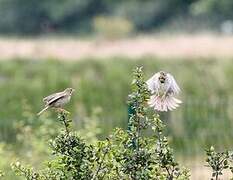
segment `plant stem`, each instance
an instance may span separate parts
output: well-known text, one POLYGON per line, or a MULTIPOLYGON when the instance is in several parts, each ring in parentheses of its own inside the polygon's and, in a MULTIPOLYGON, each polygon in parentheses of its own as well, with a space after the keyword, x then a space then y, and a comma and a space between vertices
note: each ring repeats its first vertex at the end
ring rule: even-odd
MULTIPOLYGON (((92 180, 96 179, 102 167, 103 162, 108 151, 105 151, 102 159, 100 163, 99 164, 98 168, 96 172, 93 176, 92 180)), ((105 175, 101 178, 103 179, 105 175)), ((105 174, 106 174, 106 173, 105 172, 105 174)))
POLYGON ((218 180, 218 171, 216 174, 216 180, 218 180))
POLYGON ((136 134, 137 142, 136 146, 137 144, 136 148, 137 146, 137 151, 139 151, 139 143, 140 139, 139 141, 140 131, 140 119, 138 115, 137 116, 137 131, 136 134))
POLYGON ((62 122, 64 123, 65 129, 67 134, 69 134, 68 124, 66 120, 66 118, 64 114, 60 115, 62 116, 62 122))
POLYGON ((169 167, 165 167, 166 170, 168 174, 169 175, 168 180, 172 180, 173 178, 173 173, 171 174, 168 168, 169 167))

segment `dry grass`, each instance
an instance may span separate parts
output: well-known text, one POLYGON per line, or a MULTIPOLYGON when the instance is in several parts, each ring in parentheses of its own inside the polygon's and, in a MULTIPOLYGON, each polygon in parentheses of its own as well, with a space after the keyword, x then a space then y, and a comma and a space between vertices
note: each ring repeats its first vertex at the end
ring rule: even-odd
POLYGON ((43 38, 27 39, 5 38, 0 38, 0 59, 23 58, 36 58, 40 59, 47 58, 52 58, 68 60, 77 60, 88 57, 95 57, 106 58, 114 56, 123 56, 132 58, 136 58, 147 55, 152 55, 163 58, 187 58, 204 57, 227 58, 233 57, 233 36, 221 36, 206 34, 200 35, 189 35, 163 36, 159 35, 151 36, 140 36, 134 38, 110 41, 111 40, 81 40, 77 38, 43 38))

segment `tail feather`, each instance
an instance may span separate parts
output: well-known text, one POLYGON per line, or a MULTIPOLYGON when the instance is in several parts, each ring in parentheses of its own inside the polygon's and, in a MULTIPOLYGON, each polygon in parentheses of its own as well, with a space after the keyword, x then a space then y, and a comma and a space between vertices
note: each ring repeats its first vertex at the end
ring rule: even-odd
POLYGON ((167 97, 169 98, 169 102, 168 107, 172 110, 177 108, 178 106, 179 108, 179 104, 182 103, 181 101, 173 97, 167 97))
POLYGON ((180 106, 178 105, 183 102, 171 96, 168 96, 164 99, 158 96, 154 95, 155 96, 151 96, 150 100, 148 102, 149 106, 154 108, 155 110, 162 111, 174 110, 175 109, 180 106))
POLYGON ((171 100, 169 98, 167 101, 167 106, 169 110, 173 110, 173 106, 171 100))
POLYGON ((36 114, 39 116, 50 107, 48 106, 47 106, 38 113, 36 114))
POLYGON ((166 100, 165 98, 163 102, 162 100, 161 107, 162 107, 161 110, 163 111, 167 111, 166 100))
POLYGON ((178 105, 171 96, 170 98, 171 108, 173 109, 177 109, 175 108, 179 106, 178 105))
POLYGON ((162 111, 167 111, 168 109, 167 102, 168 104, 167 99, 164 99, 164 101, 161 101, 162 110, 161 108, 162 111))
POLYGON ((148 103, 150 107, 154 107, 157 106, 157 102, 158 96, 153 95, 152 97, 151 95, 150 101, 149 99, 148 103))
POLYGON ((181 104, 182 102, 182 101, 173 97, 174 101, 178 104, 181 104))

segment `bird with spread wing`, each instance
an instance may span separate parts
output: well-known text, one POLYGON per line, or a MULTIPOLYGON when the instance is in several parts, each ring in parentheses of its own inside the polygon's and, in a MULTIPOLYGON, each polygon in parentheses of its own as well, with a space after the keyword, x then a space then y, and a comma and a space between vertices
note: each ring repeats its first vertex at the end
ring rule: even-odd
POLYGON ((43 99, 43 100, 45 104, 44 110, 43 108, 37 115, 39 116, 40 115, 49 108, 56 108, 60 109, 64 107, 65 103, 66 104, 70 101, 72 93, 75 91, 73 88, 68 88, 64 90, 64 91, 52 94, 44 98, 43 99))
POLYGON ((175 95, 179 94, 180 90, 180 89, 172 75, 163 71, 160 71, 152 76, 149 80, 147 80, 148 89, 150 90, 152 94, 148 102, 149 106, 153 107, 155 110, 160 111, 164 111, 173 110, 177 108, 182 101, 179 100, 174 97, 175 95))

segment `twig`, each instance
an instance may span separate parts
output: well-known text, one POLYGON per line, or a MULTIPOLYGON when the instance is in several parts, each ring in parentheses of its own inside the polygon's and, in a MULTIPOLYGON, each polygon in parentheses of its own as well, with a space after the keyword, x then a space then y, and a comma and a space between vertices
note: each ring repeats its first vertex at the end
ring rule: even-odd
POLYGON ((168 167, 165 166, 165 168, 169 176, 168 180, 172 180, 173 178, 173 173, 171 174, 168 168, 168 167))
POLYGON ((67 123, 66 118, 64 114, 62 114, 62 120, 64 124, 65 128, 67 134, 69 134, 69 129, 68 128, 69 124, 67 123))
MULTIPOLYGON (((102 167, 102 165, 106 155, 107 155, 108 151, 109 150, 106 150, 103 155, 103 157, 100 163, 99 164, 98 168, 96 172, 93 176, 92 180, 95 180, 93 179, 97 178, 98 175, 102 167)), ((103 177, 102 177, 103 179, 106 174, 107 173, 105 173, 103 177)))

